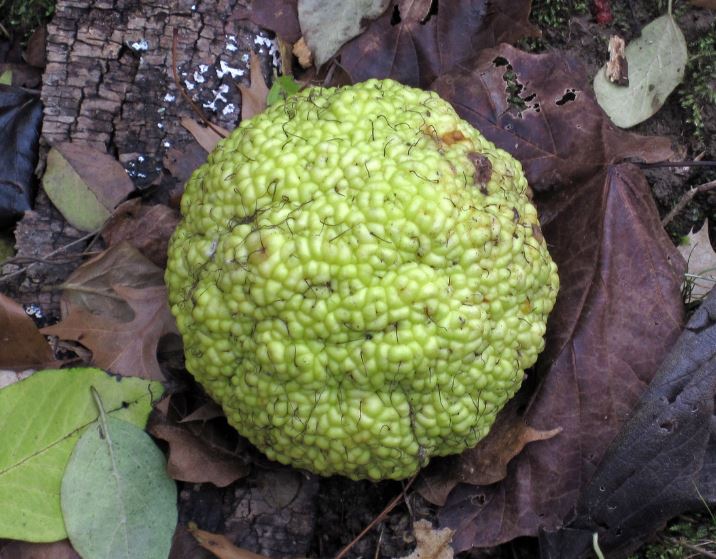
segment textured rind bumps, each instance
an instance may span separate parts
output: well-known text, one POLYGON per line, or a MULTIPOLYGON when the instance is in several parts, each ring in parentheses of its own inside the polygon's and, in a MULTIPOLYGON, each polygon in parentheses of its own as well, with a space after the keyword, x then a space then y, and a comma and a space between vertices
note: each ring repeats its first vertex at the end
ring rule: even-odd
POLYGON ((182 201, 183 220, 172 238, 166 275, 171 306, 184 340, 187 368, 224 409, 231 424, 270 458, 322 474, 375 479, 409 477, 434 456, 458 453, 474 445, 488 433, 498 411, 520 386, 525 368, 532 366, 543 347, 546 321, 558 291, 558 276, 543 239, 520 164, 464 121, 437 94, 373 79, 347 88, 309 88, 243 123, 219 145, 188 182, 182 201))

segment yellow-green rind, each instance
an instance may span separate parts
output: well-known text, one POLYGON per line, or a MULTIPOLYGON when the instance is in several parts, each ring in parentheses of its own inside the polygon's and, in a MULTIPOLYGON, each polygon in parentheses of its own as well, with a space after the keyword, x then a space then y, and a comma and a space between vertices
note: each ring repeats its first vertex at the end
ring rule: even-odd
POLYGON ((546 322, 558 289, 558 275, 544 243, 520 163, 485 139, 436 94, 385 81, 371 80, 348 88, 309 88, 242 124, 219 145, 188 182, 182 202, 183 219, 172 239, 166 276, 171 306, 184 340, 187 368, 224 409, 231 424, 270 458, 322 474, 375 479, 409 477, 434 456, 458 453, 474 445, 488 433, 498 411, 512 397, 542 348, 546 322))

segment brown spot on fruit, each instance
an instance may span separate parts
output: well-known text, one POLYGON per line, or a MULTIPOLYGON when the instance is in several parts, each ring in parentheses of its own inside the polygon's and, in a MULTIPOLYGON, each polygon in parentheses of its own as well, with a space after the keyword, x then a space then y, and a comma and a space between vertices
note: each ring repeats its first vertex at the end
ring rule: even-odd
POLYGON ((542 234, 540 226, 537 224, 532 224, 532 230, 534 238, 538 240, 540 243, 544 241, 544 238, 542 234))
POLYGON ((489 159, 483 155, 475 152, 470 152, 466 155, 475 168, 474 182, 476 186, 478 186, 483 194, 488 195, 487 184, 490 181, 492 173, 492 165, 489 159))
POLYGON ((440 138, 445 144, 449 146, 461 141, 465 139, 465 136, 458 130, 452 130, 454 131, 447 132, 441 135, 440 138))

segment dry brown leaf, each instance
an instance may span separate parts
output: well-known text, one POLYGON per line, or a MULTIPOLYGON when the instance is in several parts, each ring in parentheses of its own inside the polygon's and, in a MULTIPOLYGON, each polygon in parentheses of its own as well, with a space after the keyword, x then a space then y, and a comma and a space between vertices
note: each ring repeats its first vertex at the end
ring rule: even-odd
POLYGON ((193 433, 186 423, 180 424, 173 424, 160 420, 154 420, 148 429, 151 434, 169 443, 169 456, 167 466, 167 472, 173 479, 193 483, 211 483, 218 487, 224 487, 247 475, 249 470, 248 465, 227 450, 214 444, 208 439, 193 433))
POLYGON ((522 398, 518 397, 510 401, 500 413, 488 435, 478 443, 476 447, 467 450, 458 456, 446 458, 435 462, 434 466, 423 470, 417 489, 422 496, 432 503, 440 506, 444 505, 451 491, 460 483, 466 483, 474 485, 490 485, 504 479, 507 475, 507 464, 521 452, 528 443, 550 439, 560 433, 563 429, 559 428, 544 431, 535 429, 527 425, 518 410, 524 405, 522 398))
POLYGON ((164 166, 175 179, 182 185, 189 179, 194 170, 206 161, 207 153, 196 140, 181 148, 173 147, 168 150, 164 157, 163 162, 164 166))
POLYGON ((207 153, 211 152, 220 140, 229 135, 229 131, 226 130, 217 126, 216 128, 226 135, 221 135, 212 128, 207 127, 188 117, 185 117, 180 120, 182 126, 191 133, 195 139, 207 153))
POLYGON ((679 251, 687 262, 689 275, 688 280, 689 294, 691 300, 702 298, 709 293, 716 284, 716 253, 711 245, 708 226, 705 222, 698 232, 690 232, 687 237, 687 243, 679 247, 679 251))
POLYGON ((124 241, 129 243, 155 264, 163 268, 166 264, 169 239, 180 219, 179 212, 163 204, 158 204, 150 206, 142 204, 141 199, 137 198, 128 201, 118 206, 110 219, 105 225, 101 233, 108 245, 112 246, 124 241))
POLYGON ((292 52, 297 58, 300 66, 305 69, 311 67, 313 64, 312 53, 305 40, 303 36, 293 45, 292 52))
POLYGON ((190 527, 189 530, 203 548, 208 550, 220 559, 271 559, 265 556, 257 554, 247 550, 236 547, 228 538, 222 535, 213 533, 190 527))
POLYGON ((262 73, 260 61, 257 55, 252 51, 250 61, 250 86, 238 85, 240 91, 242 100, 241 115, 242 120, 246 120, 264 111, 267 105, 267 98, 269 90, 262 73))
POLYGON ((109 249, 81 266, 70 277, 64 285, 62 305, 63 321, 41 331, 45 334, 57 336, 61 339, 77 341, 92 351, 94 365, 118 374, 158 380, 163 379, 156 357, 157 344, 163 335, 177 332, 174 320, 169 310, 161 270, 125 241, 109 249))
POLYGON ((58 365, 59 361, 55 359, 51 348, 46 339, 40 332, 32 320, 25 312, 22 306, 10 298, 0 294, 0 325, 2 325, 0 332, 0 369, 19 371, 32 368, 50 368, 58 365))
POLYGON ((403 557, 402 559, 453 559, 454 555, 453 549, 450 545, 454 532, 451 528, 434 529, 431 523, 427 520, 420 520, 414 523, 414 532, 417 543, 416 549, 409 555, 403 557))
POLYGON ((168 308, 166 290, 163 285, 137 289, 115 285, 114 290, 131 308, 134 313, 134 319, 129 322, 118 321, 110 317, 92 314, 78 307, 71 307, 67 318, 58 324, 41 330, 45 334, 57 336, 62 339, 77 341, 92 351, 94 365, 111 372, 125 376, 136 376, 152 380, 164 380, 156 356, 157 344, 162 336, 169 333, 177 333, 175 322, 168 308))
POLYGON ((689 2, 695 6, 703 8, 712 10, 716 10, 716 0, 691 0, 689 2))

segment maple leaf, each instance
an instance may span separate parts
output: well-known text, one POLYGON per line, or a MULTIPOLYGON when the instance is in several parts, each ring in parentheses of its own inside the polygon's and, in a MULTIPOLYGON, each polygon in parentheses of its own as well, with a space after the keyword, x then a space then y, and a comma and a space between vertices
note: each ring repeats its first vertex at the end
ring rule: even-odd
POLYGON ((174 319, 168 308, 165 286, 153 286, 140 289, 117 285, 112 285, 113 290, 128 304, 135 316, 129 321, 122 321, 110 316, 93 314, 79 306, 70 304, 67 317, 59 323, 43 329, 43 333, 57 336, 62 339, 77 341, 93 352, 93 364, 106 370, 125 376, 135 376, 155 380, 162 380, 163 376, 159 367, 156 356, 158 342, 163 335, 177 332, 174 319))

